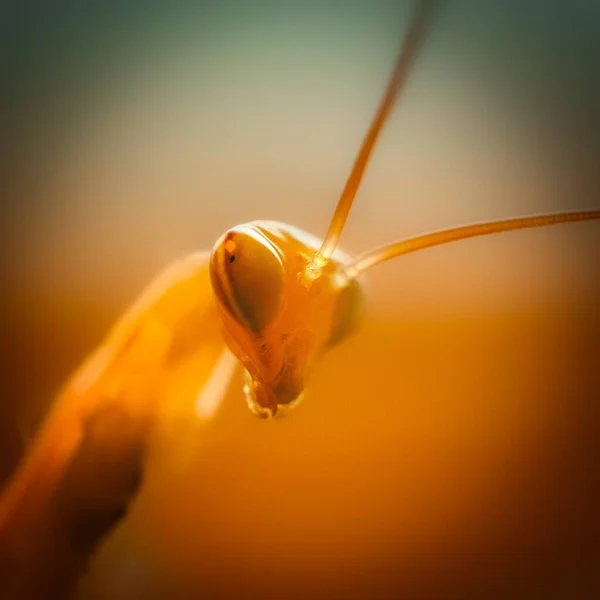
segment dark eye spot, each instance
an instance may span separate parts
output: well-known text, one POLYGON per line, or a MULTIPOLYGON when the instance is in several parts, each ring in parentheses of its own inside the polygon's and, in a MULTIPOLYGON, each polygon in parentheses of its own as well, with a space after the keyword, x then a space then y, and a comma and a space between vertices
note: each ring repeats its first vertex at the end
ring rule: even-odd
POLYGON ((231 255, 229 258, 229 263, 233 263, 235 260, 235 255, 231 255))

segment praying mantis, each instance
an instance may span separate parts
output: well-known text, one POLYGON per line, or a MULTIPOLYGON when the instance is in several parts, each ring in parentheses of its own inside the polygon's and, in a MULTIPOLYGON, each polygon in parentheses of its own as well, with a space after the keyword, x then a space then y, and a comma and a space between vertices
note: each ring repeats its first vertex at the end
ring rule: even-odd
MULTIPOLYGON (((183 397, 196 397, 207 385, 222 356, 232 355, 245 372, 244 391, 249 409, 259 417, 269 419, 288 414, 302 399, 313 369, 323 355, 345 340, 360 324, 364 309, 361 275, 376 265, 411 252, 476 236, 563 223, 600 219, 600 210, 557 213, 472 224, 426 234, 386 245, 354 258, 339 249, 339 242, 362 179, 380 135, 399 96, 432 17, 434 3, 421 2, 417 8, 385 92, 344 187, 325 237, 321 240, 290 225, 262 220, 235 226, 220 237, 210 252, 196 252, 169 266, 124 315, 93 354, 64 386, 29 452, 0 497, 0 534, 19 521, 19 515, 39 512, 52 493, 60 474, 84 436, 86 420, 106 402, 118 402, 132 412, 146 414, 162 400, 168 402, 183 397), (34 494, 35 504, 26 502, 34 494)), ((229 385, 232 370, 222 378, 221 387, 229 385)))

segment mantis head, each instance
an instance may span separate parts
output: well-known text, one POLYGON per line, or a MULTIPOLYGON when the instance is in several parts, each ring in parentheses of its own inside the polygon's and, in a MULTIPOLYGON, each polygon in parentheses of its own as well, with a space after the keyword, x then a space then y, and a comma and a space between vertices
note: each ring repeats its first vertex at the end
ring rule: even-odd
POLYGON ((211 254, 210 271, 212 286, 216 297, 226 343, 246 369, 245 393, 250 407, 257 415, 267 418, 287 413, 302 397, 306 383, 315 362, 326 349, 344 339, 358 324, 362 310, 362 293, 356 277, 373 266, 408 253, 466 238, 519 229, 600 218, 600 210, 559 213, 486 222, 433 232, 385 245, 366 253, 353 262, 337 248, 340 237, 370 157, 385 123, 405 82, 411 64, 423 39, 436 2, 424 0, 418 3, 386 91, 356 158, 322 243, 312 236, 293 227, 274 222, 256 221, 232 228, 218 240, 211 254))
POLYGON ((307 378, 317 358, 329 346, 342 340, 358 323, 362 305, 362 294, 348 259, 336 249, 352 204, 371 154, 380 133, 406 78, 412 60, 425 32, 431 6, 426 2, 418 5, 399 55, 387 89, 364 140, 339 200, 327 233, 322 243, 311 236, 292 227, 270 222, 254 222, 238 226, 226 232, 217 242, 212 252, 210 265, 211 279, 221 317, 225 339, 230 349, 246 368, 246 395, 251 409, 260 416, 269 417, 287 412, 301 399, 307 378))
POLYGON ((275 222, 253 222, 235 227, 225 233, 214 246, 210 260, 210 274, 227 346, 246 368, 245 391, 249 406, 256 415, 267 418, 285 414, 300 401, 310 372, 315 362, 328 347, 344 339, 358 324, 362 310, 362 295, 358 282, 345 274, 351 259, 339 252, 315 271, 314 259, 319 247, 317 239, 296 228, 275 222))

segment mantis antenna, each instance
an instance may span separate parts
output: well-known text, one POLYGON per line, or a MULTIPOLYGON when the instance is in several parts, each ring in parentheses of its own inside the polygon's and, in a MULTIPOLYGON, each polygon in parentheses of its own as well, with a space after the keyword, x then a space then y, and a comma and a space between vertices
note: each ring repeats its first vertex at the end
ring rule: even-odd
POLYGON ((399 241, 378 248, 360 256, 346 271, 350 277, 356 277, 371 267, 396 257, 420 250, 468 238, 521 229, 538 227, 563 223, 600 219, 600 210, 566 212, 485 222, 461 226, 429 233, 399 241))
POLYGON ((360 149, 337 205, 327 233, 320 249, 315 258, 316 263, 326 261, 330 258, 337 246, 354 200, 364 174, 365 170, 381 132, 407 79, 411 65, 418 52, 427 32, 430 19, 437 1, 420 0, 417 4, 411 20, 406 38, 398 57, 386 91, 360 149))

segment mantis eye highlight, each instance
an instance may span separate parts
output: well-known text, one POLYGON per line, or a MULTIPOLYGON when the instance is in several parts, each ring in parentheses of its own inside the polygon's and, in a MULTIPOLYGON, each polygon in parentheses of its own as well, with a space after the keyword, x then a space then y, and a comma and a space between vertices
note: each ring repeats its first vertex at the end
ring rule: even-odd
POLYGON ((251 226, 239 226, 227 232, 215 245, 210 260, 210 272, 212 285, 218 301, 225 310, 240 324, 256 332, 261 330, 274 320, 281 310, 283 302, 285 284, 284 277, 284 267, 278 250, 267 238, 251 226))

